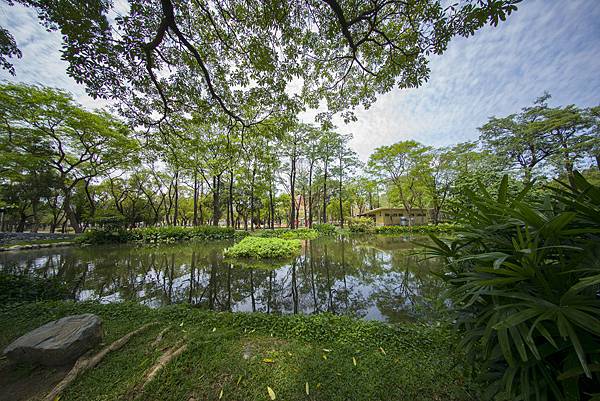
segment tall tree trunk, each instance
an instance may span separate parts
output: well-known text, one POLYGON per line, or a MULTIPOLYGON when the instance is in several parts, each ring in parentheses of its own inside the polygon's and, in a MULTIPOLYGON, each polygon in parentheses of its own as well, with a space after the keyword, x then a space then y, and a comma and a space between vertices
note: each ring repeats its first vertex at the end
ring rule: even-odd
POLYGON ((296 215, 295 211, 296 207, 295 192, 295 175, 296 177, 295 167, 296 161, 294 156, 291 161, 290 181, 291 203, 290 218, 289 227, 292 229, 296 228, 296 215))
POLYGON ((203 186, 204 184, 202 180, 200 180, 200 184, 199 201, 199 215, 200 225, 204 225, 204 219, 202 202, 203 198, 203 186))
POLYGON ((269 191, 270 221, 270 228, 274 230, 275 214, 275 209, 273 195, 273 184, 271 180, 269 186, 269 191))
MULTIPOLYGON (((308 219, 309 227, 312 227, 313 221, 313 202, 312 187, 312 183, 313 167, 314 163, 315 162, 311 161, 309 169, 308 193, 309 206, 308 211, 308 219)), ((305 200, 305 206, 306 204, 306 198, 305 200)))
POLYGON ((255 178, 256 174, 256 164, 254 161, 253 165, 252 176, 250 192, 250 220, 251 230, 254 231, 255 206, 254 197, 255 178))
POLYGON ((213 218, 212 222, 213 226, 218 226, 220 218, 220 175, 218 176, 213 176, 213 218))
POLYGON ((322 223, 327 223, 327 209, 326 211, 327 203, 327 184, 328 164, 327 160, 325 160, 324 167, 324 172, 323 193, 323 205, 322 216, 323 220, 322 223))
POLYGON ((179 204, 179 190, 178 192, 179 186, 179 170, 177 169, 175 173, 174 198, 174 206, 173 225, 177 226, 176 225, 178 224, 179 204))
POLYGON ((342 193, 343 181, 342 170, 342 166, 340 163, 340 168, 339 189, 339 201, 340 221, 340 227, 343 228, 344 226, 343 206, 342 193))
POLYGON ((234 219, 233 194, 234 176, 233 170, 230 171, 229 190, 229 196, 227 208, 228 208, 228 213, 230 216, 232 226, 236 225, 235 224, 234 219))
POLYGON ((63 205, 66 216, 66 218, 73 229, 77 234, 82 232, 81 226, 78 220, 76 215, 71 206, 71 197, 70 190, 66 189, 64 192, 64 196, 63 205))
POLYGON ((308 213, 307 209, 306 192, 306 188, 307 187, 303 186, 302 197, 303 202, 304 222, 304 226, 307 227, 308 227, 308 213))
MULTIPOLYGON (((194 185, 193 206, 193 226, 198 226, 198 186, 197 171, 195 168, 194 173, 194 185)), ((191 295, 191 291, 190 289, 190 293, 191 295)))

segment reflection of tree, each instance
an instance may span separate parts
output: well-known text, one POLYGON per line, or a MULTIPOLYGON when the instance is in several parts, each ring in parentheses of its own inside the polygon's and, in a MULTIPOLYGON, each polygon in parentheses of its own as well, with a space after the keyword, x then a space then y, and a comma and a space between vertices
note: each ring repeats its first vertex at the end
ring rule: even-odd
POLYGON ((0 255, 0 269, 17 274, 31 274, 43 277, 57 277, 71 287, 74 299, 95 299, 107 302, 122 300, 135 300, 154 306, 185 302, 207 309, 225 311, 253 311, 271 313, 312 313, 329 312, 360 317, 369 316, 391 320, 414 316, 423 317, 441 290, 441 283, 428 273, 437 267, 436 261, 418 261, 417 257, 409 254, 412 245, 404 238, 371 236, 365 237, 322 238, 306 242, 301 256, 289 263, 240 263, 223 259, 222 251, 228 242, 194 243, 148 247, 123 246, 52 249, 0 255))

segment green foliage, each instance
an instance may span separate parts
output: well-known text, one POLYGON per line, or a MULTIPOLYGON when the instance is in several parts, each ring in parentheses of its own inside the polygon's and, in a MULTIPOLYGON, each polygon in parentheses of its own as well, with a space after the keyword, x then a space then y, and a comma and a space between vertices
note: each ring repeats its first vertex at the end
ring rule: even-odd
POLYGON ((317 231, 320 235, 325 236, 335 235, 337 232, 337 228, 335 225, 327 223, 323 223, 319 224, 314 224, 312 225, 312 229, 317 231))
POLYGON ((280 235, 279 237, 285 239, 315 239, 319 237, 319 233, 317 230, 308 228, 300 228, 288 231, 280 235))
POLYGON ((253 236, 264 238, 278 238, 292 230, 285 228, 277 228, 277 229, 270 230, 272 229, 257 230, 251 233, 252 237, 253 236))
MULTIPOLYGON (((206 117, 219 113, 249 127, 251 122, 262 121, 281 110, 295 110, 301 105, 285 90, 291 76, 297 76, 302 85, 298 92, 305 103, 315 109, 323 101, 330 112, 344 112, 344 118, 352 119, 351 111, 360 104, 369 106, 379 94, 389 92, 393 87, 408 88, 419 86, 429 78, 429 54, 442 54, 454 36, 469 37, 485 25, 496 25, 517 9, 518 0, 500 0, 488 1, 466 0, 451 7, 444 7, 437 1, 421 0, 415 3, 400 1, 377 3, 364 0, 346 4, 342 2, 297 2, 275 3, 263 8, 252 2, 208 0, 200 3, 164 0, 159 4, 141 1, 133 3, 130 9, 124 11, 113 2, 102 0, 88 0, 85 7, 69 1, 14 0, 7 4, 18 3, 32 7, 46 29, 62 32, 62 57, 68 64, 69 75, 84 85, 92 96, 113 99, 126 107, 135 124, 152 124, 166 112, 188 111, 187 102, 206 105, 208 112, 199 113, 206 117)), ((10 33, 3 29, 0 33, 0 67, 11 69, 8 58, 21 55, 10 33)))
POLYGON ((89 245, 109 244, 126 243, 134 239, 132 232, 122 229, 109 230, 89 229, 85 231, 85 232, 78 236, 76 241, 82 244, 89 245))
POLYGON ((380 234, 406 234, 417 233, 421 234, 428 233, 453 233, 458 227, 457 225, 450 223, 442 223, 437 225, 433 225, 401 226, 379 226, 375 227, 375 233, 380 234))
POLYGON ((133 241, 137 241, 147 243, 165 243, 189 240, 213 240, 230 239, 236 237, 241 237, 247 235, 236 231, 232 228, 213 226, 181 227, 182 226, 169 226, 167 227, 154 227, 138 228, 130 230, 88 230, 81 235, 77 240, 84 244, 94 244, 123 243, 133 241))
POLYGON ((96 225, 100 226, 102 230, 116 230, 123 229, 126 224, 126 220, 124 216, 120 215, 112 215, 108 216, 97 217, 93 220, 96 225))
POLYGON ((482 185, 479 194, 470 193, 472 209, 465 211, 469 223, 457 230, 458 238, 448 244, 432 235, 434 253, 447 259, 447 271, 444 277, 452 288, 450 294, 460 314, 459 327, 465 331, 462 344, 482 362, 488 385, 488 398, 496 394, 500 399, 529 400, 573 400, 585 398, 584 394, 600 393, 600 297, 600 187, 592 185, 575 171, 573 187, 567 186, 557 189, 541 204, 529 204, 523 200, 529 188, 514 196, 509 193, 507 176, 502 180, 497 197, 492 197, 482 185))
POLYGON ((255 258, 259 259, 270 258, 285 258, 299 255, 301 247, 301 242, 296 239, 268 238, 249 236, 224 251, 224 257, 241 258, 255 258))
POLYGON ((4 305, 23 302, 29 302, 45 300, 63 300, 68 298, 70 294, 66 286, 63 285, 58 278, 34 278, 26 276, 0 273, 0 305, 4 305))
POLYGON ((348 219, 348 227, 350 232, 357 233, 363 233, 372 232, 375 227, 375 223, 371 218, 365 217, 356 217, 348 219))
POLYGON ((285 228, 280 228, 272 230, 267 229, 263 230, 258 230, 250 234, 251 235, 256 237, 267 238, 300 239, 315 239, 319 237, 319 233, 316 229, 304 228, 291 229, 285 228))

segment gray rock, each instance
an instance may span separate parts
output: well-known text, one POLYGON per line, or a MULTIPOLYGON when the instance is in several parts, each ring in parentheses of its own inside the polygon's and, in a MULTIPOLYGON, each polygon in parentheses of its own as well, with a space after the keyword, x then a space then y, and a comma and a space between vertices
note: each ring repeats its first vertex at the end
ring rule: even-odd
POLYGON ((53 366, 63 365, 73 361, 100 342, 102 338, 102 321, 98 316, 91 314, 84 314, 65 317, 48 323, 20 337, 5 348, 4 354, 9 359, 15 362, 21 362, 53 366))

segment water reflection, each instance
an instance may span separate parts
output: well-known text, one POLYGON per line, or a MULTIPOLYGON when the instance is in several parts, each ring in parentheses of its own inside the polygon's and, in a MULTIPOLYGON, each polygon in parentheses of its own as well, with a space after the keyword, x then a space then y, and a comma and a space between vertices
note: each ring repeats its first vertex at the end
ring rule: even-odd
POLYGON ((103 302, 136 301, 155 307, 168 304, 185 302, 204 308, 222 311, 253 311, 269 313, 313 313, 328 312, 386 321, 395 321, 428 316, 432 301, 438 298, 443 285, 430 273, 438 267, 438 262, 412 254, 415 246, 404 237, 359 237, 322 238, 304 242, 301 256, 286 264, 258 263, 233 263, 222 258, 222 250, 232 242, 220 242, 154 246, 118 246, 75 248, 62 248, 0 254, 0 269, 16 274, 28 274, 44 277, 57 276, 69 286, 74 300, 94 299, 103 302))

